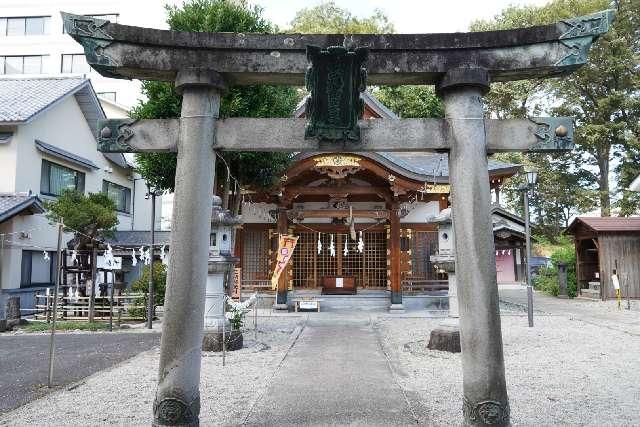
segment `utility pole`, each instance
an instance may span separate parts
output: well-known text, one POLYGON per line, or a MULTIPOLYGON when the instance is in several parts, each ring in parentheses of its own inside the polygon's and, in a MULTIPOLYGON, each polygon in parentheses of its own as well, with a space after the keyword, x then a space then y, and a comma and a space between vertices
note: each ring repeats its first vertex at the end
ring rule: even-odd
POLYGON ((51 388, 53 384, 54 358, 55 354, 55 338, 57 315, 57 306, 61 275, 62 257, 62 242, 64 225, 63 223, 63 219, 61 218, 58 228, 57 258, 56 263, 56 269, 55 284, 53 296, 53 307, 52 326, 50 339, 49 358, 48 387, 51 388))

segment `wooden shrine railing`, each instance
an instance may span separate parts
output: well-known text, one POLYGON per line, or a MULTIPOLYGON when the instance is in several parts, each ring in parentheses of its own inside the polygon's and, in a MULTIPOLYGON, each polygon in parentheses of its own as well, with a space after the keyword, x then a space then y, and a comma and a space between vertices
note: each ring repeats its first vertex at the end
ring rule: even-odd
MULTIPOLYGON (((146 298, 144 294, 140 293, 132 294, 114 295, 112 301, 107 297, 96 297, 94 308, 94 321, 109 321, 110 317, 114 320, 125 321, 141 321, 145 319, 146 305, 146 298)), ((59 293, 56 314, 57 320, 88 321, 89 307, 89 297, 81 297, 63 296, 59 293)), ((34 320, 50 322, 54 317, 53 306, 54 298, 53 294, 35 294, 36 303, 34 309, 30 309, 28 315, 32 315, 34 320)))
POLYGON ((402 280, 402 292, 406 294, 415 294, 427 292, 439 291, 448 290, 449 286, 448 284, 448 280, 437 280, 418 278, 407 278, 402 280))

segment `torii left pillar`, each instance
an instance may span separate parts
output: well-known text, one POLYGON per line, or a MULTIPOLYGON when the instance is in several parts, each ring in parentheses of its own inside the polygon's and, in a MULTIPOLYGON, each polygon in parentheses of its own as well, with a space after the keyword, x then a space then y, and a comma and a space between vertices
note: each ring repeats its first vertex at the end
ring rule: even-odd
POLYGON ((220 75, 212 71, 188 70, 177 73, 176 88, 182 96, 182 100, 171 239, 171 262, 168 268, 158 384, 153 409, 154 415, 153 426, 199 426, 200 398, 199 390, 205 295, 208 266, 209 240, 211 224, 211 200, 215 171, 214 160, 215 122, 219 114, 220 92, 224 86, 220 75))

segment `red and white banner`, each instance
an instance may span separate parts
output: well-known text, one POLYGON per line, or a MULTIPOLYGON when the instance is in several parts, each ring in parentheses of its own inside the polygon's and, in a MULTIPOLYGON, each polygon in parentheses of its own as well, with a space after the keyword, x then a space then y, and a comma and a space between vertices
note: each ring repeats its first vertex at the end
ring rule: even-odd
POLYGON ((272 289, 276 291, 279 277, 280 277, 291 257, 297 243, 298 236, 282 235, 279 238, 279 242, 275 267, 273 275, 271 280, 272 284, 272 289))

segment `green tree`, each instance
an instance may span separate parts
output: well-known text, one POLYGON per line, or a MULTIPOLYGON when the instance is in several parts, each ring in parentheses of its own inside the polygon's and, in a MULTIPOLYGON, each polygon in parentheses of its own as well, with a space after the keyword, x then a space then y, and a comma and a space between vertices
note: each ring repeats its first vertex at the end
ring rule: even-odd
MULTIPOLYGON (((262 9, 243 0, 192 0, 179 7, 167 5, 168 23, 171 29, 183 31, 266 33, 276 32, 277 28, 262 17, 262 9)), ((286 117, 290 116, 300 98, 297 90, 292 87, 258 85, 254 86, 231 87, 221 100, 220 117, 286 117)), ((237 178, 242 186, 269 186, 280 176, 289 163, 290 156, 285 153, 241 153, 224 153, 226 162, 217 161, 218 183, 223 183, 227 163, 232 175, 237 178)), ((173 84, 164 82, 144 81, 142 91, 147 99, 133 109, 132 116, 136 118, 171 118, 180 116, 181 98, 176 94, 173 84)), ((172 154, 137 154, 136 158, 139 172, 151 185, 159 189, 174 190, 175 180, 176 156, 172 154)), ((216 192, 222 192, 220 186, 216 192)))
POLYGON ((439 118, 444 117, 444 108, 442 100, 436 95, 432 86, 423 86, 406 85, 393 87, 387 86, 382 86, 373 90, 373 95, 400 117, 405 118, 439 118))
POLYGON ((394 28, 385 14, 380 9, 374 9, 373 15, 362 18, 355 17, 349 10, 339 7, 333 1, 329 1, 310 8, 303 8, 297 12, 292 22, 289 32, 298 33, 337 34, 361 34, 390 33, 394 32, 394 28))
POLYGON ((103 193, 90 193, 86 195, 81 192, 73 190, 67 190, 54 201, 46 203, 47 215, 48 220, 59 222, 62 218, 66 227, 77 231, 75 238, 76 248, 80 249, 93 239, 97 239, 111 236, 118 222, 115 202, 103 193))
MULTIPOLYGON (((154 261, 153 266, 154 298, 156 307, 164 305, 165 292, 166 286, 166 278, 167 274, 166 270, 166 266, 159 261, 154 261)), ((145 307, 148 290, 148 287, 150 270, 150 266, 146 265, 142 268, 142 274, 133 282, 131 288, 133 291, 145 294, 145 307)))
MULTIPOLYGON (((555 185, 568 192, 586 196, 573 201, 573 210, 589 209, 593 193, 584 190, 593 185, 602 215, 607 216, 611 214, 611 201, 630 179, 637 167, 640 112, 640 97, 639 36, 640 2, 636 0, 621 0, 619 4, 615 22, 609 32, 598 40, 592 48, 588 63, 572 74, 559 79, 512 82, 492 85, 492 90, 487 97, 488 110, 490 114, 501 118, 522 117, 544 113, 555 115, 569 115, 576 118, 575 140, 577 147, 573 154, 562 156, 532 156, 528 159, 540 168, 557 165, 554 177, 555 185), (581 175, 579 180, 564 179, 579 171, 581 175), (616 176, 617 182, 609 183, 610 175, 616 176), (611 171, 612 160, 619 166, 611 171)), ((559 20, 591 13, 608 8, 609 0, 555 0, 544 6, 509 7, 492 20, 474 22, 472 30, 504 29, 551 23, 559 20)), ((624 215, 637 209, 638 197, 624 192, 619 204, 624 215)))

